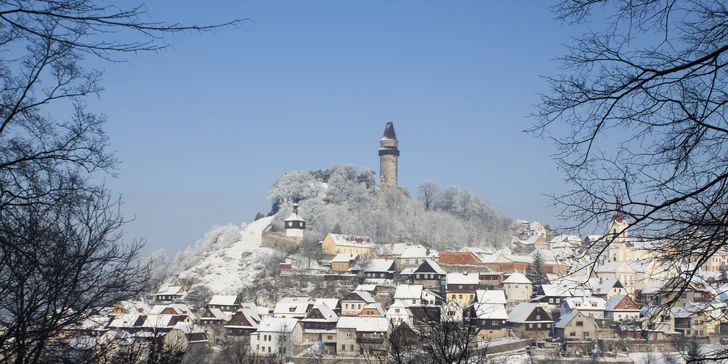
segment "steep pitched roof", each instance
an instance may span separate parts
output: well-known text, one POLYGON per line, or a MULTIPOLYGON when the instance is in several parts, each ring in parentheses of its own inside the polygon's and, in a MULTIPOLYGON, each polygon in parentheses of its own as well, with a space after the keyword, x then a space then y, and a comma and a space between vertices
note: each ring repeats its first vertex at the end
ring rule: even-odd
POLYGON ((394 297, 395 300, 404 300, 421 299, 423 289, 423 285, 398 285, 395 292, 394 297))
POLYGON ((427 259, 421 263, 419 267, 416 268, 413 272, 425 271, 428 266, 437 274, 439 274, 444 275, 448 273, 443 269, 442 269, 438 263, 432 260, 427 259))
POLYGON ((532 284, 532 283, 525 275, 521 273, 516 272, 514 273, 513 273, 505 280, 501 283, 518 284, 532 284))
POLYGON ((257 332, 287 332, 289 333, 293 331, 298 323, 298 320, 291 318, 277 318, 274 317, 270 318, 266 318, 261 321, 258 328, 257 332))
POLYGON ((521 303, 514 307, 513 309, 508 315, 507 319, 509 322, 522 323, 526 321, 532 312, 540 306, 535 303, 521 303))
POLYGON ((507 303, 504 291, 502 290, 477 290, 476 292, 477 302, 484 304, 505 304, 507 303))
POLYGON ((505 320, 509 317, 503 304, 477 303, 473 304, 478 319, 485 319, 492 320, 496 319, 505 320))
POLYGON ((559 328, 565 328, 568 324, 570 322, 575 318, 580 316, 585 317, 580 311, 575 311, 568 314, 561 316, 558 322, 556 323, 555 323, 554 327, 559 328))
POLYGON ((375 302, 375 300, 368 291, 352 291, 343 299, 346 300, 360 300, 367 303, 371 303, 375 302))
POLYGON ((236 304, 237 296, 231 295, 214 295, 211 299, 209 303, 209 305, 211 305, 232 306, 236 304))
POLYGON ((447 284, 479 284, 479 275, 476 273, 466 273, 468 274, 452 272, 447 274, 447 284))
POLYGON ((392 121, 388 121, 385 127, 385 129, 383 135, 383 139, 397 139, 393 123, 392 121))
POLYGON ((343 316, 345 317, 340 317, 336 327, 339 328, 354 329, 358 332, 387 332, 389 325, 389 320, 384 317, 351 317, 343 316))
POLYGON ((368 272, 388 272, 396 270, 394 266, 396 261, 387 259, 372 259, 370 265, 363 271, 368 272))

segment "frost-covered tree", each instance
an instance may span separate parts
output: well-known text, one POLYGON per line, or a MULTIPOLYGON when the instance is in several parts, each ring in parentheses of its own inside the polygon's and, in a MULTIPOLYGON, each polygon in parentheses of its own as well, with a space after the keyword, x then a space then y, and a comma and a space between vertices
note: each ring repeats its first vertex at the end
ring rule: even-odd
POLYGON ((533 256, 533 264, 529 266, 529 267, 525 274, 528 279, 532 282, 533 286, 533 291, 536 292, 540 289, 541 285, 550 283, 547 275, 543 269, 543 258, 540 252, 536 252, 533 256))
POLYGON ((417 193, 418 199, 424 203, 426 209, 430 209, 434 207, 437 198, 440 190, 440 188, 437 182, 430 180, 425 180, 420 182, 417 189, 417 193))
POLYGON ((274 202, 287 201, 297 202, 316 197, 320 192, 320 184, 316 183, 316 180, 311 172, 305 171, 291 171, 279 176, 273 184, 269 192, 268 199, 274 202))

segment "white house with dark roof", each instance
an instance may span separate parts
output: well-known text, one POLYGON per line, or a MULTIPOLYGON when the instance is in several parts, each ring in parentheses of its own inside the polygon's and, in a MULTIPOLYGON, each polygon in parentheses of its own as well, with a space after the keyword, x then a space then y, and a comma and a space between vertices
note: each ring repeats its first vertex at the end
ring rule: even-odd
POLYGON ((597 265, 594 269, 594 273, 600 278, 608 279, 620 282, 627 294, 634 296, 635 292, 636 276, 636 272, 629 262, 621 261, 615 261, 613 262, 609 262, 597 265))
POLYGON ((395 302, 391 305, 389 307, 386 313, 386 318, 392 322, 396 324, 403 322, 405 322, 412 325, 413 321, 413 313, 409 310, 409 305, 402 301, 395 300, 395 302))
MULTIPOLYGON (((384 259, 371 259, 368 264, 364 269, 364 275, 369 282, 384 282, 393 280, 396 269, 396 261, 393 259, 386 258, 384 259)), ((360 267, 353 267, 352 271, 356 270, 359 271, 360 267)))
POLYGON ((226 334, 229 336, 243 336, 251 334, 257 330, 262 319, 255 308, 243 307, 234 313, 229 321, 224 326, 226 334))
POLYGON ((158 291, 155 295, 155 301, 160 302, 173 302, 181 300, 185 297, 186 293, 185 289, 181 286, 167 286, 169 287, 164 287, 158 291))
POLYGON ((484 339, 488 338, 490 339, 507 337, 507 325, 508 315, 504 303, 479 303, 477 302, 465 309, 465 315, 471 324, 475 324, 478 329, 478 336, 484 339))

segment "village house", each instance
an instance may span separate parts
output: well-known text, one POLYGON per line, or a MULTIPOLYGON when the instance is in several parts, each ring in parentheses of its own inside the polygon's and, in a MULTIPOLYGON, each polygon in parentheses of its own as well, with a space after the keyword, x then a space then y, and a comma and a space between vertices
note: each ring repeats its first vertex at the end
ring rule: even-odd
POLYGON ((132 334, 139 332, 143 330, 143 325, 146 319, 147 314, 136 312, 132 312, 127 314, 117 315, 109 322, 108 327, 109 329, 123 331, 132 334))
POLYGON ((616 295, 628 294, 628 291, 620 281, 610 278, 603 278, 591 278, 588 282, 592 292, 593 296, 602 298, 606 300, 616 295))
POLYGON ((218 309, 222 311, 231 313, 237 311, 240 307, 240 301, 238 296, 232 295, 214 295, 208 304, 208 307, 214 309, 218 309))
POLYGON ((606 302, 605 311, 605 318, 614 321, 639 319, 640 315, 640 308, 629 295, 614 295, 606 302))
POLYGON ((366 305, 372 303, 376 303, 375 299, 368 292, 362 291, 352 291, 344 297, 341 301, 342 308, 341 311, 341 316, 358 316, 366 305))
POLYGON ((329 233, 322 242, 322 251, 327 254, 333 255, 343 253, 356 254, 362 256, 371 257, 376 254, 376 246, 370 237, 338 234, 329 233))
POLYGON ((190 323, 178 323, 165 335, 163 340, 165 345, 169 348, 173 348, 173 350, 180 350, 184 352, 191 349, 191 347, 208 343, 208 338, 206 332, 198 326, 190 323))
POLYGON ((396 261, 386 258, 384 259, 372 259, 368 265, 368 266, 364 268, 364 275, 368 281, 375 281, 390 280, 394 279, 394 275, 396 271, 396 261))
POLYGON ((383 307, 382 303, 377 302, 375 303, 370 303, 364 306, 363 310, 359 314, 360 317, 385 317, 386 313, 383 307))
POLYGON ((674 318, 674 330, 683 336, 690 337, 694 336, 701 337, 707 336, 709 330, 708 323, 714 320, 706 314, 699 307, 693 306, 688 307, 673 307, 670 309, 671 313, 674 318))
POLYGON ((257 355, 264 356, 280 355, 283 356, 292 356, 294 351, 294 345, 302 343, 302 329, 297 319, 273 317, 264 319, 260 323, 258 330, 250 335, 250 347, 257 355))
POLYGON ((447 274, 447 272, 441 268, 437 262, 430 260, 425 260, 416 268, 407 268, 400 273, 400 275, 407 277, 412 284, 420 284, 428 288, 433 289, 440 290, 441 284, 447 274))
POLYGON ((385 349, 385 338, 389 330, 389 319, 381 317, 340 317, 336 327, 337 331, 337 355, 342 356, 357 356, 363 354, 371 350, 378 351, 385 349))
POLYGON ((258 329, 261 319, 257 311, 250 308, 241 308, 234 313, 229 321, 223 326, 227 335, 232 337, 247 336, 256 331, 258 329))
POLYGON ((412 325, 413 313, 409 309, 409 305, 402 301, 397 300, 387 309, 386 318, 392 322, 396 324, 400 323, 405 322, 412 325))
POLYGON ((516 337, 535 339, 541 339, 549 337, 551 333, 551 327, 553 323, 551 316, 539 305, 534 303, 526 303, 524 302, 517 305, 509 314, 507 320, 508 327, 516 337))
POLYGON ((507 323, 508 315, 504 304, 496 303, 477 303, 477 302, 465 309, 465 316, 469 323, 476 326, 478 330, 478 337, 481 339, 493 339, 507 337, 507 323))
POLYGON ((395 291, 393 298, 394 301, 401 301, 411 306, 414 305, 434 305, 442 302, 442 298, 430 290, 425 289, 423 285, 398 285, 395 291))
POLYGON ((506 298, 511 305, 523 302, 529 301, 533 293, 533 284, 524 274, 518 273, 512 273, 507 279, 502 282, 506 298))
POLYGON ((535 297, 531 299, 531 302, 539 303, 544 306, 545 306, 552 310, 559 309, 563 300, 568 297, 572 296, 567 286, 556 284, 542 284, 535 293, 535 297))
POLYGON ((453 301, 449 301, 442 304, 440 304, 440 322, 450 323, 461 322, 463 321, 464 312, 463 308, 453 301))
POLYGON ((431 249, 420 246, 411 246, 406 248, 398 258, 399 264, 402 266, 416 267, 426 260, 436 261, 437 263, 439 254, 436 250, 431 249))
POLYGON ((606 302, 603 298, 593 297, 570 297, 563 300, 560 311, 561 311, 561 317, 576 311, 580 311, 589 317, 597 319, 604 319, 606 302))
POLYGON ((229 313, 224 312, 218 308, 211 308, 208 306, 200 317, 198 321, 201 326, 212 327, 217 327, 225 325, 231 319, 232 315, 229 313))
POLYGON ((141 302, 122 301, 114 306, 109 314, 111 316, 128 314, 131 313, 147 313, 151 311, 151 307, 145 303, 141 302))
POLYGON ((314 304, 314 306, 324 305, 330 308, 331 308, 338 316, 341 311, 341 303, 339 299, 335 298, 318 298, 320 299, 315 299, 314 304))
POLYGON ((339 317, 331 308, 325 305, 316 305, 300 322, 302 326, 302 335, 304 343, 316 343, 321 342, 325 353, 336 353, 336 336, 337 334, 336 327, 339 317))
POLYGON ((561 316, 560 320, 554 324, 554 337, 564 341, 586 341, 595 339, 598 327, 595 319, 585 315, 580 311, 574 311, 574 312, 561 316))
POLYGON ((309 297, 285 297, 278 302, 274 308, 273 317, 280 318, 294 318, 299 319, 304 318, 313 306, 315 302, 309 297))
POLYGON ((186 293, 185 289, 180 286, 172 286, 168 287, 161 288, 155 295, 155 301, 161 303, 168 303, 181 301, 185 297, 186 293))
POLYGON ((679 336, 679 332, 675 331, 675 317, 672 312, 672 310, 664 310, 658 307, 653 307, 651 308, 643 308, 641 313, 642 319, 642 323, 643 337, 648 340, 663 340, 673 338, 679 336))
POLYGON ((341 273, 349 271, 356 263, 359 259, 359 255, 350 253, 338 253, 331 261, 331 270, 337 273, 341 273))
POLYGON ((467 307, 474 301, 476 292, 479 288, 479 275, 476 273, 470 273, 466 272, 464 273, 448 273, 446 280, 446 296, 448 301, 453 301, 457 303, 462 307, 467 307))

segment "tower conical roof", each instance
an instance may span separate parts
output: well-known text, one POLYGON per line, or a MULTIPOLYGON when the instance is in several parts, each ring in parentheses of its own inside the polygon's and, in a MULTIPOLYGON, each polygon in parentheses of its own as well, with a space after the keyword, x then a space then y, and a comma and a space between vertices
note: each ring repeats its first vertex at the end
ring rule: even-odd
POLYGON ((388 121, 385 127, 385 132, 384 130, 383 138, 392 139, 397 139, 394 127, 392 121, 388 121))

